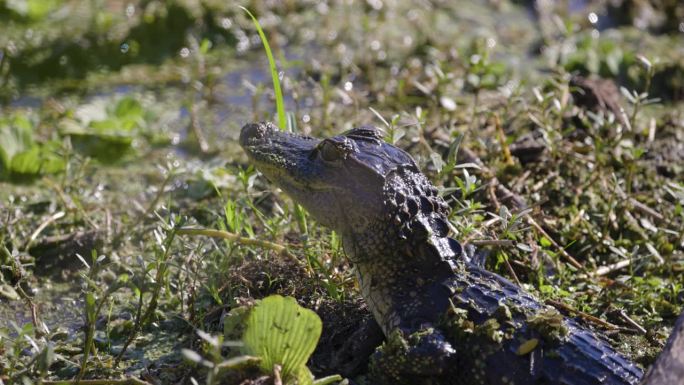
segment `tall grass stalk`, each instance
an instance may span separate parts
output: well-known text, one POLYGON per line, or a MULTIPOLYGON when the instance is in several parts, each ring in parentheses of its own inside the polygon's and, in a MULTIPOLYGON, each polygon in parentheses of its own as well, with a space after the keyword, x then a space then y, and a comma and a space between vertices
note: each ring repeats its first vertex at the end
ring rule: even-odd
POLYGON ((282 91, 280 85, 279 75, 270 46, 264 32, 255 16, 246 8, 241 6, 240 8, 248 14, 252 20, 258 32, 265 51, 268 58, 274 90, 276 100, 276 104, 278 119, 278 124, 281 130, 286 128, 287 124, 287 121, 285 113, 282 91))

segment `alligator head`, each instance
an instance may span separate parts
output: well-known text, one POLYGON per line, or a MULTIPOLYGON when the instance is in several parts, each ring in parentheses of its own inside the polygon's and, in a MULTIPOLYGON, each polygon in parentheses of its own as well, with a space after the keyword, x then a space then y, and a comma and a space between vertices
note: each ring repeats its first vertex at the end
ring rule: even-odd
POLYGON ((317 221, 341 234, 346 252, 353 261, 363 258, 373 258, 379 253, 388 254, 401 243, 422 241, 432 236, 436 244, 449 233, 446 218, 448 207, 435 189, 419 170, 414 160, 404 151, 383 141, 381 131, 372 127, 356 128, 334 137, 323 139, 308 137, 282 131, 269 122, 248 124, 243 127, 240 136, 240 143, 256 166, 267 178, 307 209, 317 221))

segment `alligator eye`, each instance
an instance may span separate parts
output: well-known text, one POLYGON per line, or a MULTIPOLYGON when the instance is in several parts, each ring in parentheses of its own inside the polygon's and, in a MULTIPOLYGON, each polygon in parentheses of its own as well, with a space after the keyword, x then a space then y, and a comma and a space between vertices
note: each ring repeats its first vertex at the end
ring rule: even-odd
POLYGON ((324 161, 330 162, 339 160, 343 158, 345 154, 343 150, 333 143, 327 141, 323 141, 319 146, 318 150, 321 157, 324 161))

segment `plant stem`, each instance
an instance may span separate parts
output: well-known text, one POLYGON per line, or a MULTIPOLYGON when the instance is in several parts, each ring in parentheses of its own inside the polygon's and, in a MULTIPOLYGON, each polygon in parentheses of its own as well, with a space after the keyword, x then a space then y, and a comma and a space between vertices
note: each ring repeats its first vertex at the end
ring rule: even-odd
POLYGON ((247 246, 255 246, 261 248, 269 249, 287 257, 298 263, 301 263, 294 255, 290 253, 288 249, 292 245, 285 246, 275 243, 251 238, 243 237, 238 234, 220 230, 195 228, 181 228, 177 230, 177 234, 182 235, 202 235, 216 238, 220 238, 235 242, 247 246))
POLYGON ((256 28, 261 40, 268 59, 271 73, 276 101, 276 104, 279 126, 281 130, 285 130, 287 121, 286 119, 283 98, 279 79, 279 75, 270 46, 264 32, 255 16, 246 8, 241 6, 240 8, 248 14, 252 20, 256 28))
POLYGON ((132 377, 130 378, 114 380, 116 379, 103 379, 81 380, 69 380, 47 381, 42 382, 43 385, 152 385, 148 382, 144 381, 137 378, 132 377))

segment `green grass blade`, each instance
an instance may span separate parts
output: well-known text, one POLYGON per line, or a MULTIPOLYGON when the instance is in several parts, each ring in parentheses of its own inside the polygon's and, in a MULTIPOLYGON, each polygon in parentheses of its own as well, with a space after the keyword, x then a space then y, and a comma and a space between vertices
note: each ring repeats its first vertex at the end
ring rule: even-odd
POLYGON ((276 101, 276 105, 278 118, 278 124, 281 130, 286 129, 287 122, 285 113, 283 97, 279 79, 279 74, 267 39, 258 21, 252 13, 247 8, 240 6, 240 8, 246 12, 252 19, 257 30, 265 50, 269 63, 276 101))

